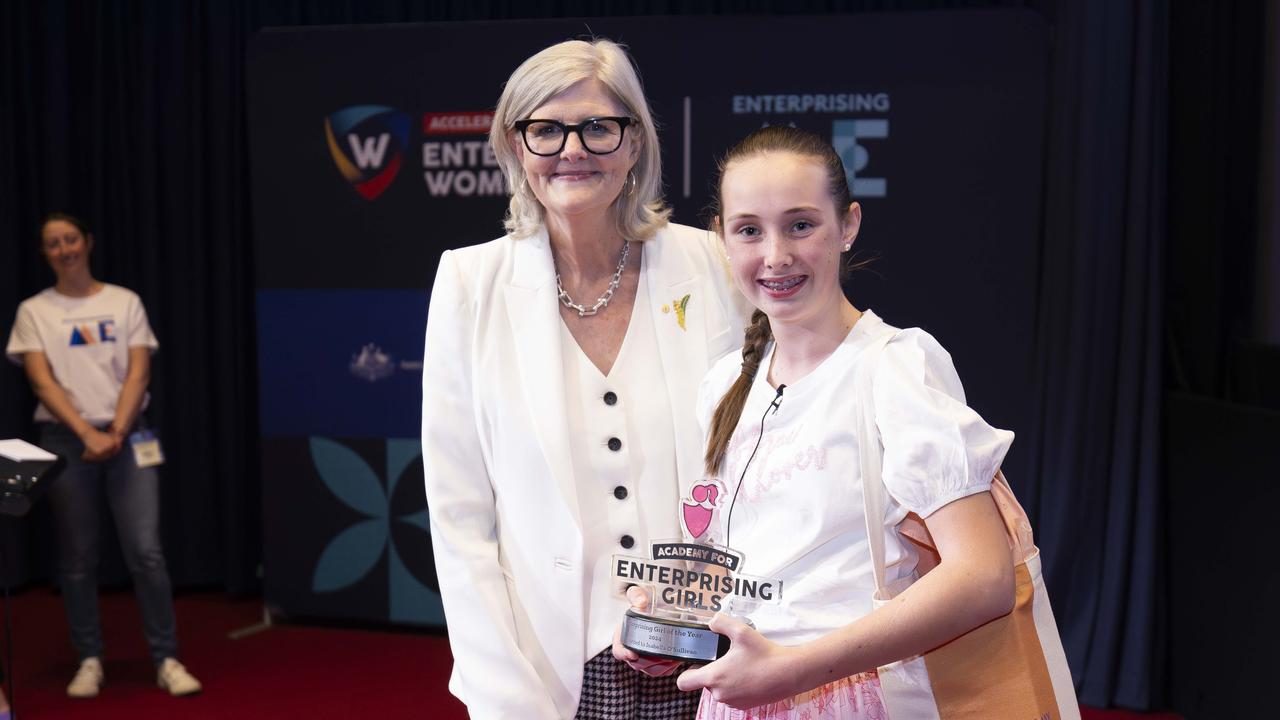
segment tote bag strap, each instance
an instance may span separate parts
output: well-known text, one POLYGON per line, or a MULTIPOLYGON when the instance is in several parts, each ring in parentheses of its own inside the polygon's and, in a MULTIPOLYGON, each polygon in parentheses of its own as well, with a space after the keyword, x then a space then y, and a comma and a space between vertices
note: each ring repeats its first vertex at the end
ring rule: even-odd
POLYGON ((860 409, 857 433, 864 502, 864 514, 872 558, 877 600, 889 600, 886 593, 885 566, 884 521, 887 504, 887 490, 883 482, 882 471, 882 448, 876 424, 873 391, 874 377, 885 347, 897 333, 889 332, 876 339, 864 350, 855 381, 855 399, 860 409))

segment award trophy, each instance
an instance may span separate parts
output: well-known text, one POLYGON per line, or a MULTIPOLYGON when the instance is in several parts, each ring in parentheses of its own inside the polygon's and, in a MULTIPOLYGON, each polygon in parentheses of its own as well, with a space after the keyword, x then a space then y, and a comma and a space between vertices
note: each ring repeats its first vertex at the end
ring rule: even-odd
POLYGON ((705 480, 691 488, 690 496, 681 500, 681 521, 687 539, 658 540, 651 543, 649 558, 613 555, 612 561, 613 577, 619 581, 644 587, 649 593, 650 607, 642 612, 633 608, 626 611, 621 634, 622 645, 643 656, 696 663, 709 663, 726 654, 730 644, 728 638, 710 630, 707 624, 715 613, 729 609, 729 600, 776 603, 781 599, 782 581, 742 575, 743 555, 727 547, 710 542, 708 533, 716 510, 725 494, 719 481, 705 480))

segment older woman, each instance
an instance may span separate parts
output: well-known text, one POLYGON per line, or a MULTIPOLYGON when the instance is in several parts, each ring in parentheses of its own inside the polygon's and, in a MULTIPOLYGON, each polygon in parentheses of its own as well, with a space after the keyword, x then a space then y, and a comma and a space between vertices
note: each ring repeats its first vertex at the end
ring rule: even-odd
POLYGON ((683 489, 700 476, 702 447, 693 407, 699 380, 712 361, 740 345, 746 306, 727 276, 721 251, 710 233, 672 224, 660 194, 660 154, 654 124, 630 57, 612 41, 564 42, 535 54, 512 73, 497 107, 490 141, 512 191, 504 238, 442 254, 431 298, 424 366, 423 452, 434 549, 455 664, 450 686, 475 718, 692 717, 697 698, 679 692, 671 680, 633 674, 610 654, 613 633, 628 604, 607 570, 612 553, 642 553, 651 539, 679 537, 676 509, 683 489))

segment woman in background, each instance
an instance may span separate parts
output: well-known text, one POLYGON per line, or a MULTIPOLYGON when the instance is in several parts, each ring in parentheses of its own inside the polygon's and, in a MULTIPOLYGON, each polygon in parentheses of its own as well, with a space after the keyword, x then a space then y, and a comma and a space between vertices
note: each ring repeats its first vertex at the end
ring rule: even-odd
POLYGON ((66 692, 72 698, 96 697, 104 683, 103 652, 97 600, 97 578, 100 506, 105 499, 111 509, 127 565, 130 570, 159 687, 176 696, 200 693, 201 685, 176 658, 177 646, 171 587, 160 542, 159 478, 155 467, 140 467, 129 440, 148 401, 150 355, 158 346, 138 296, 127 289, 95 280, 89 268, 94 239, 85 223, 66 213, 52 213, 41 223, 41 249, 56 277, 56 284, 21 303, 5 352, 12 361, 22 365, 39 401, 35 414, 41 446, 65 458, 67 465, 48 492, 57 532, 60 583, 72 641, 81 663, 66 692))

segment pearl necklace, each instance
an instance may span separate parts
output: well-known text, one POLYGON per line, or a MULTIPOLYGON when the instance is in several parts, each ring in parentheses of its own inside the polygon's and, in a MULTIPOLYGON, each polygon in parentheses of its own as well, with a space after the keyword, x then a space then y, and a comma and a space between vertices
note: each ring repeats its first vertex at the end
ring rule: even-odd
POLYGON ((623 246, 620 260, 608 286, 604 293, 598 297, 594 305, 588 308, 581 304, 575 303, 563 287, 560 275, 557 271, 556 278, 559 299, 566 307, 577 312, 579 317, 593 316, 608 305, 620 284, 621 279, 629 254, 630 240, 625 240, 623 246))

